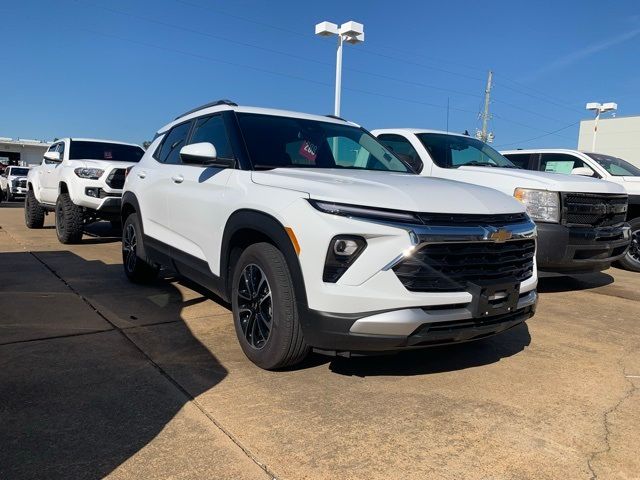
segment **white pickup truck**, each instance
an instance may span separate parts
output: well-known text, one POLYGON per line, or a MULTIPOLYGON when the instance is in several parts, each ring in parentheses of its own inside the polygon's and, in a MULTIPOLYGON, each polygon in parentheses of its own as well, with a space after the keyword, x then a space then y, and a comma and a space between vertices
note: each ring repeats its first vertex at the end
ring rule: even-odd
POLYGON ((519 168, 530 170, 563 173, 599 178, 622 185, 629 196, 628 203, 627 221, 631 228, 631 245, 626 255, 620 260, 620 264, 628 270, 640 272, 640 168, 622 159, 604 154, 567 149, 529 149, 525 150, 513 150, 500 152, 519 168))
POLYGON ((122 192, 127 168, 136 164, 144 154, 144 149, 137 145, 105 140, 65 138, 52 145, 44 155, 42 164, 30 170, 27 180, 28 191, 25 202, 25 222, 28 228, 42 228, 45 215, 50 211, 55 211, 57 236, 61 243, 75 243, 81 240, 85 224, 100 220, 108 220, 119 225, 122 192))
POLYGON ((582 176, 569 176, 555 173, 535 172, 519 169, 509 160, 485 143, 469 136, 424 129, 385 129, 372 132, 385 146, 408 161, 417 171, 426 176, 445 178, 494 188, 518 199, 526 206, 528 214, 536 222, 538 233, 537 262, 540 272, 564 274, 585 273, 604 270, 614 262, 624 257, 630 244, 630 229, 626 221, 628 198, 625 189, 619 184, 582 176))
POLYGON ((11 201, 17 198, 24 198, 27 191, 26 184, 26 178, 29 171, 29 167, 17 166, 8 166, 3 173, 0 182, 0 200, 4 197, 7 201, 11 201))

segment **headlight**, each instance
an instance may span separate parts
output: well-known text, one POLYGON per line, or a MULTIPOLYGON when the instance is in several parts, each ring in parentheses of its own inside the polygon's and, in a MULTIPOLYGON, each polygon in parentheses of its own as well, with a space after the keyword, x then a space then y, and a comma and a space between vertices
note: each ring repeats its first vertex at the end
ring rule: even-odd
POLYGON ((74 170, 74 171, 77 176, 81 178, 88 179, 97 180, 103 175, 104 171, 103 169, 91 168, 85 168, 81 167, 74 170))
POLYGON ((325 213, 349 217, 353 217, 371 219, 375 220, 403 222, 420 224, 421 223, 417 216, 409 212, 353 205, 349 205, 337 203, 313 200, 308 200, 311 205, 318 210, 325 213))
POLYGON ((514 193, 514 197, 525 205, 527 213, 535 221, 551 222, 558 223, 560 219, 560 202, 558 192, 553 192, 541 190, 517 188, 514 193))

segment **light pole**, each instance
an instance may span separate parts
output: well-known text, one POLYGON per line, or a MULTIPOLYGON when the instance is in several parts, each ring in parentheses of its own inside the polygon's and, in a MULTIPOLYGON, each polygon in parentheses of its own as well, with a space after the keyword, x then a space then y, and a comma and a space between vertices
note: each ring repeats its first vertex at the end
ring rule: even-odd
POLYGON ((341 90, 342 62, 342 50, 344 42, 355 44, 364 42, 364 28, 362 24, 352 21, 347 22, 338 27, 338 25, 330 22, 325 21, 315 25, 315 34, 321 36, 327 36, 338 35, 338 44, 336 60, 336 75, 335 92, 334 115, 340 116, 341 90))
POLYGON ((608 111, 617 110, 617 103, 611 102, 606 103, 602 104, 597 102, 591 102, 586 104, 586 109, 588 110, 595 111, 596 113, 594 124, 594 132, 592 142, 592 152, 595 152, 596 148, 596 140, 598 124, 601 113, 607 112, 608 111))

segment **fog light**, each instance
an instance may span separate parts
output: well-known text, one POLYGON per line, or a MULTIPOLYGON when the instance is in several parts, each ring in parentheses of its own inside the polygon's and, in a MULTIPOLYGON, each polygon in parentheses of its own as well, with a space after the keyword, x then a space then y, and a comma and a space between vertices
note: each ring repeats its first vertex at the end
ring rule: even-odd
POLYGON ((335 254, 338 255, 350 256, 354 254, 358 249, 358 245, 355 240, 349 239, 339 239, 334 242, 334 247, 333 249, 335 254))
POLYGON ((90 187, 85 189, 85 192, 87 196, 95 198, 99 198, 100 194, 100 188, 90 187))
POLYGON ((340 235, 333 238, 330 243, 327 253, 323 275, 323 281, 329 283, 336 283, 340 278, 355 261, 365 249, 367 244, 363 237, 346 235, 340 235))

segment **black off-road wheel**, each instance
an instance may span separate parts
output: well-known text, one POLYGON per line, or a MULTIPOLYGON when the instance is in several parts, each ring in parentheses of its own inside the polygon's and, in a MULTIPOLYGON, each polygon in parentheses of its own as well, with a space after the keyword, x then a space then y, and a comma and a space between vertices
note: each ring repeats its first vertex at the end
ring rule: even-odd
POLYGON ((626 254, 618 263, 625 269, 636 272, 640 272, 640 217, 629 220, 628 222, 631 228, 631 244, 626 254))
POLYGON ((28 229, 39 229, 43 227, 45 218, 45 211, 44 209, 37 200, 32 190, 29 190, 26 196, 24 206, 25 223, 28 229))
POLYGON ((124 271, 129 280, 136 283, 148 283, 154 280, 157 276, 159 268, 146 262, 140 255, 142 244, 142 231, 137 214, 133 213, 127 217, 123 226, 122 233, 122 255, 124 271))
POLYGON ((82 207, 75 205, 71 199, 68 193, 63 193, 58 196, 56 204, 55 218, 56 232, 59 241, 64 244, 71 244, 78 243, 82 239, 84 224, 84 213, 82 207))
POLYGON ((268 243, 258 243, 245 248, 235 266, 232 282, 232 306, 235 330, 243 352, 257 366, 269 370, 281 368, 297 364, 307 356, 309 348, 304 339, 298 316, 295 293, 291 276, 285 257, 277 248, 268 243))

